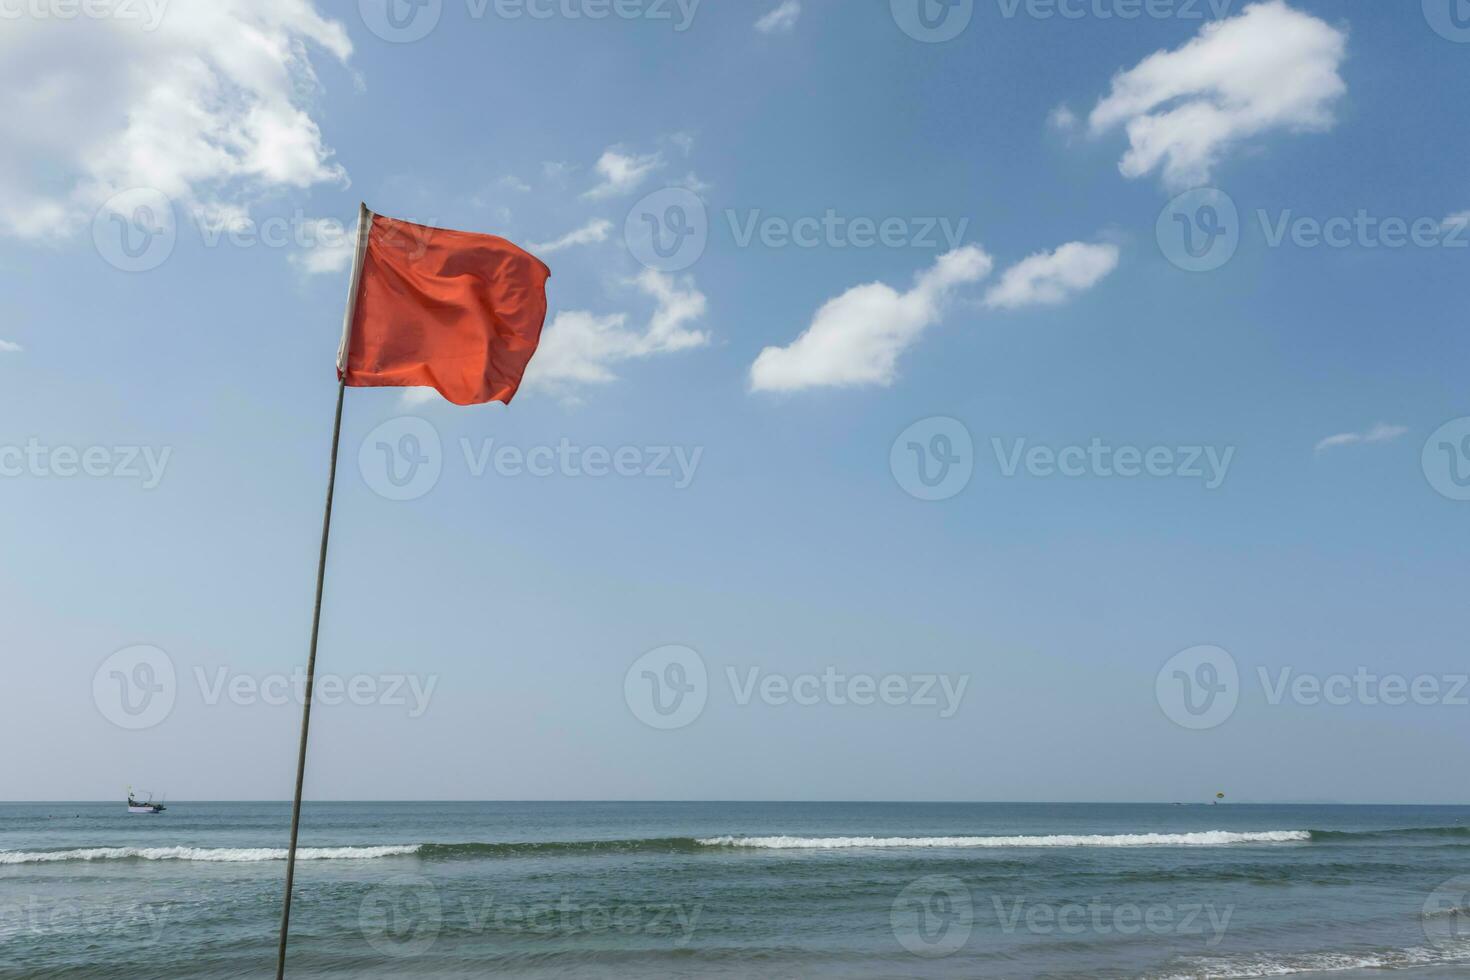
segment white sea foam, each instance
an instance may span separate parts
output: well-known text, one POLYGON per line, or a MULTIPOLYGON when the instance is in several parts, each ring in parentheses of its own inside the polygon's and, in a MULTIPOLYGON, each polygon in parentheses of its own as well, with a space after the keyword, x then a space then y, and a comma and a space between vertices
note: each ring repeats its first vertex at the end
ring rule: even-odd
POLYGON ((1367 970, 1400 970, 1457 963, 1470 957, 1470 944, 1454 944, 1436 948, 1422 947, 1360 952, 1323 952, 1276 955, 1259 954, 1215 959, 1194 959, 1181 969, 1162 976, 1158 980, 1254 980, 1258 978, 1367 970))
POLYGON ((1309 831, 1279 831, 1245 832, 1208 831, 1195 833, 1099 835, 910 837, 800 837, 788 836, 742 837, 728 836, 700 839, 701 845, 769 849, 933 848, 1104 847, 1213 846, 1259 843, 1291 843, 1311 841, 1309 831))
MULTIPOLYGON (((163 861, 168 860, 235 863, 286 860, 286 848, 213 848, 181 847, 100 847, 38 852, 14 851, 0 851, 0 865, 78 861, 143 860, 163 861)), ((361 847, 319 847, 297 848, 297 860, 357 860, 414 854, 419 850, 420 844, 361 847)))

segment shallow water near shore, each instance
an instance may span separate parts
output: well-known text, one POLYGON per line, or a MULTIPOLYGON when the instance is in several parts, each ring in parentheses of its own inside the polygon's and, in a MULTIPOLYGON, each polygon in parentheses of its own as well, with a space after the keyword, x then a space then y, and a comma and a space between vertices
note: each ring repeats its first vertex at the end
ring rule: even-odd
MULTIPOLYGON (((1470 807, 784 803, 306 803, 288 977, 640 976, 1128 978, 1199 980, 1269 976, 1465 976, 1470 969, 1470 897, 1470 828, 1470 807)), ((226 978, 268 975, 273 968, 289 804, 177 802, 159 816, 128 815, 120 804, 0 804, 0 978, 93 978, 144 970, 152 977, 226 978)))

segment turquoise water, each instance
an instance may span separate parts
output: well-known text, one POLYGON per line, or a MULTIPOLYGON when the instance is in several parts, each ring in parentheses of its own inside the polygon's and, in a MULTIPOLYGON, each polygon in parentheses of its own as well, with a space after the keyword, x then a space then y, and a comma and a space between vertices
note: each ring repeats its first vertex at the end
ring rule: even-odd
MULTIPOLYGON (((1404 807, 959 804, 547 803, 336 803, 305 806, 288 977, 774 977, 1225 978, 1294 975, 1470 976, 1470 897, 1470 827, 1470 807, 1404 807)), ((178 802, 160 816, 130 816, 120 804, 0 804, 0 978, 172 977, 231 978, 270 976, 273 966, 289 805, 178 802)))

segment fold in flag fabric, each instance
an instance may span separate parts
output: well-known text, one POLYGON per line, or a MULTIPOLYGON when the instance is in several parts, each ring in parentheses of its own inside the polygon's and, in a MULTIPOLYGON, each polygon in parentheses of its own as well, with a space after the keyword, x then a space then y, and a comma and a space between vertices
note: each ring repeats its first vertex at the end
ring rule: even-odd
POLYGON ((432 387, 453 404, 510 403, 538 346, 547 310, 546 283, 551 273, 543 262, 514 244, 496 236, 429 227, 374 214, 363 205, 360 211, 357 250, 338 360, 339 378, 351 387, 432 387))

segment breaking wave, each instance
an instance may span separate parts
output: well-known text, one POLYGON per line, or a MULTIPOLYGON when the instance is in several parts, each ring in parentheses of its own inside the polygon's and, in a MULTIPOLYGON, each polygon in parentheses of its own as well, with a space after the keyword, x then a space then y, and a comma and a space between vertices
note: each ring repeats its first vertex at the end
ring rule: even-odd
MULTIPOLYGON (((181 847, 98 847, 36 852, 20 851, 0 851, 0 865, 82 861, 124 861, 129 860, 166 861, 170 860, 235 863, 286 860, 286 848, 213 848, 181 847)), ((297 848, 297 860, 358 860, 415 854, 421 845, 391 845, 363 847, 317 847, 297 848)))
POLYGON ((1256 832, 1236 832, 1216 831, 1169 834, 1007 836, 905 837, 729 837, 700 839, 699 844, 714 846, 774 849, 922 848, 1051 847, 1102 847, 1221 846, 1258 843, 1293 843, 1310 841, 1313 835, 1308 831, 1284 830, 1256 832))

